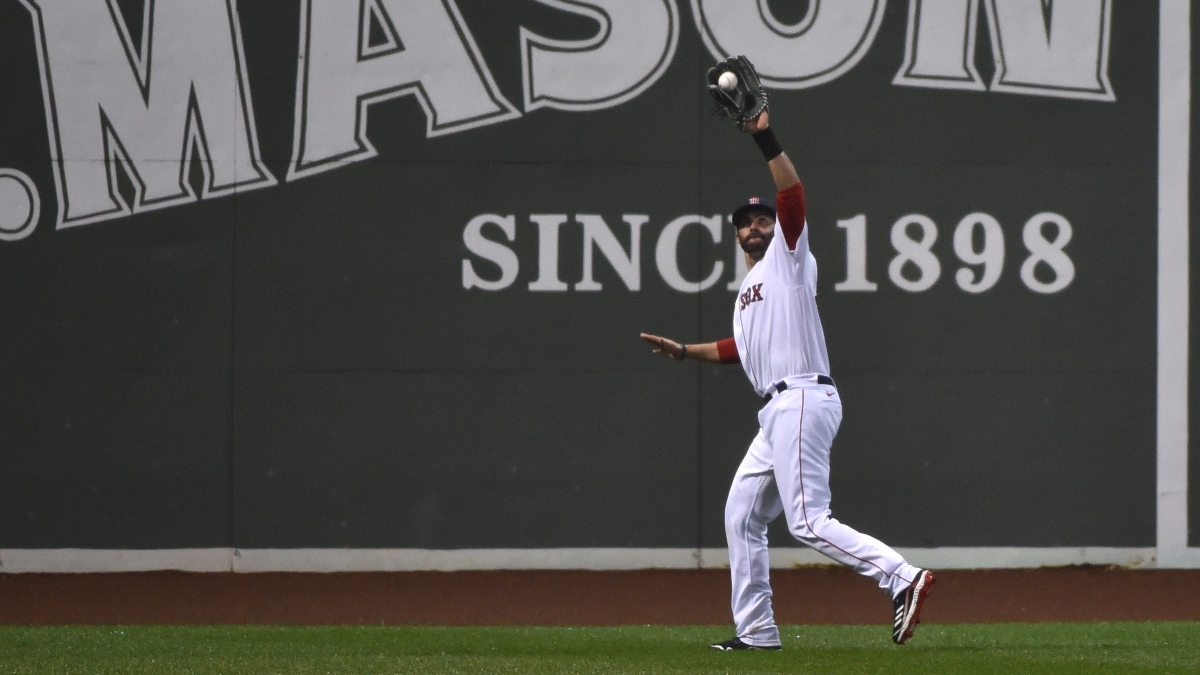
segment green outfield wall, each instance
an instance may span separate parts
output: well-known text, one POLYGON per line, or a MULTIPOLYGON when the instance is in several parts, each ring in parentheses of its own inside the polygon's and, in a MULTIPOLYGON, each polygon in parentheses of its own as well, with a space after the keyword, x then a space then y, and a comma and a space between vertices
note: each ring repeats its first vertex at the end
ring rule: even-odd
POLYGON ((703 73, 717 58, 745 52, 760 68, 771 94, 771 121, 806 185, 822 318, 845 417, 832 454, 833 515, 898 547, 1154 548, 1169 530, 1196 547, 1200 499, 1187 496, 1200 462, 1162 478, 1162 452, 1187 467, 1187 320, 1163 327, 1163 294, 1188 267, 1162 261, 1162 205, 1188 202, 1159 179, 1164 157, 1190 153, 1187 134, 1162 136, 1165 72, 1188 72, 1186 59, 1161 60, 1159 3, 1101 0, 1087 2, 682 0, 144 0, 11 1, 0 10, 0 549, 721 549, 725 490, 757 427, 758 400, 740 368, 659 360, 637 337, 642 330, 696 343, 728 337, 738 281, 744 272, 727 214, 749 196, 773 197, 772 180, 751 140, 711 114, 703 73), (1163 394, 1163 349, 1183 360, 1183 398, 1164 416, 1163 394))

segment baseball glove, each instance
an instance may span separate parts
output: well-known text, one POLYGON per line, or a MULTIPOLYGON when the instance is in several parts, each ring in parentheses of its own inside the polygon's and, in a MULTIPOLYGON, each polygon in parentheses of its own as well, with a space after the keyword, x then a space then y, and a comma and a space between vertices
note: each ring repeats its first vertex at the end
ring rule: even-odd
POLYGON ((768 96, 751 62, 744 56, 736 56, 724 60, 709 69, 707 75, 708 89, 716 104, 712 114, 725 116, 732 120, 739 130, 743 129, 746 123, 756 118, 768 108, 768 96), (721 88, 718 82, 724 72, 731 72, 736 78, 736 85, 728 91, 721 88))

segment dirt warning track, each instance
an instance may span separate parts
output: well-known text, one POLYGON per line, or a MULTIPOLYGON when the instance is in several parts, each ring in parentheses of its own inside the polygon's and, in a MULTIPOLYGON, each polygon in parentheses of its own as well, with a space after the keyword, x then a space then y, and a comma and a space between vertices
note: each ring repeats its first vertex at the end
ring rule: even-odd
MULTIPOLYGON (((530 571, 299 574, 295 573, 234 574, 161 572, 89 574, 0 574, 0 624, 257 624, 324 625, 338 624, 523 625, 729 624, 729 574, 722 570, 648 570, 616 572, 530 571)), ((1027 570, 954 570, 937 572, 937 583, 921 618, 928 623, 1083 621, 1200 620, 1200 571, 1119 569, 1080 567, 1027 570)), ((836 624, 890 624, 891 604, 871 582, 843 569, 820 567, 772 571, 776 616, 781 623, 836 624)))

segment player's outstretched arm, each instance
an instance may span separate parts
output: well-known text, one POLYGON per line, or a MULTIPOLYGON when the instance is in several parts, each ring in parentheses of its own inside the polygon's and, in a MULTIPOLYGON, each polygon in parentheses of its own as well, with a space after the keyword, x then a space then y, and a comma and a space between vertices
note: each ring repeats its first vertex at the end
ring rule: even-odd
POLYGON ((778 191, 776 208, 778 221, 789 250, 794 250, 805 225, 806 215, 806 201, 803 187, 794 166, 780 145, 769 125, 769 112, 764 110, 757 118, 746 123, 744 131, 751 134, 767 161, 778 191))
POLYGON ((769 111, 765 111, 756 118, 746 123, 744 130, 752 135, 757 143, 763 151, 765 155, 773 153, 774 157, 768 158, 768 164, 778 191, 782 192, 800 183, 800 179, 794 166, 789 158, 779 145, 769 124, 769 111), (774 155, 777 150, 778 154, 774 155))
POLYGON ((687 359, 710 363, 729 363, 738 362, 737 350, 732 338, 716 342, 689 344, 683 344, 664 337, 649 334, 641 333, 640 338, 656 347, 652 352, 679 361, 687 359))

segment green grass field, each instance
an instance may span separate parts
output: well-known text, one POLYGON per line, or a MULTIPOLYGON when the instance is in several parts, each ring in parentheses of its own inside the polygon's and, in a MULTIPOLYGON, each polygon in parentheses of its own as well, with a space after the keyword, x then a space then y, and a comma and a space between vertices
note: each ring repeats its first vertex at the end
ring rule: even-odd
POLYGON ((1059 624, 923 625, 907 647, 895 647, 884 626, 786 626, 783 652, 718 653, 705 648, 708 642, 728 637, 726 628, 714 627, 525 628, 521 627, 0 627, 0 673, 106 673, 205 674, 278 673, 287 675, 340 673, 670 673, 1200 673, 1200 623, 1097 623, 1059 624))

